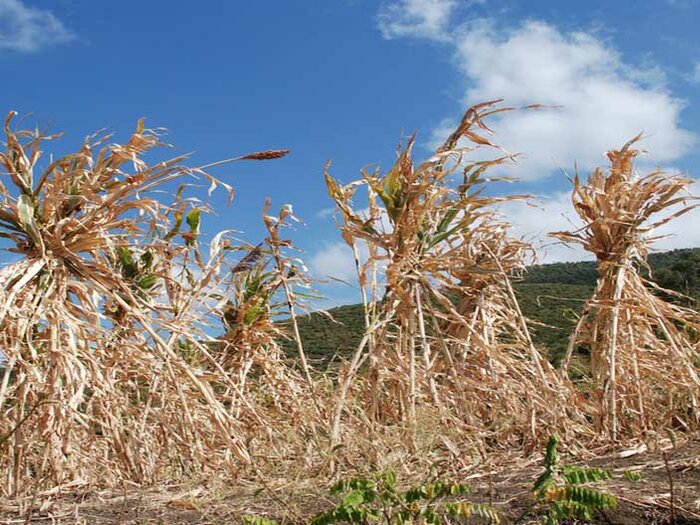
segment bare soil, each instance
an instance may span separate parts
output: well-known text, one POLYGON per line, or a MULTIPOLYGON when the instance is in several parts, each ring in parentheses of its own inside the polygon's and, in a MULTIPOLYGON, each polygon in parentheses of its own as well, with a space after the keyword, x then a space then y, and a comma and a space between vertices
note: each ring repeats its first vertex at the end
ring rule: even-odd
MULTIPOLYGON (((10 503, 0 502, 0 524, 119 525, 222 525, 241 523, 245 514, 266 516, 288 524, 304 523, 309 516, 332 505, 323 486, 314 480, 286 482, 270 480, 266 487, 248 482, 236 481, 227 486, 216 484, 193 487, 183 485, 148 489, 135 488, 117 492, 86 492, 76 488, 10 503)), ((648 452, 644 451, 610 454, 585 462, 586 466, 609 468, 614 472, 614 480, 605 484, 606 490, 617 497, 619 504, 617 509, 598 514, 594 523, 609 525, 655 524, 700 525, 700 436, 680 444, 674 449, 668 445, 664 451, 648 452), (639 472, 643 479, 630 482, 624 475, 625 471, 639 472)), ((466 476, 466 481, 473 489, 471 501, 492 504, 500 511, 503 524, 513 523, 529 505, 532 484, 541 471, 540 463, 533 459, 527 465, 494 473, 474 473, 466 476)), ((530 516, 519 523, 537 523, 537 516, 530 516)))

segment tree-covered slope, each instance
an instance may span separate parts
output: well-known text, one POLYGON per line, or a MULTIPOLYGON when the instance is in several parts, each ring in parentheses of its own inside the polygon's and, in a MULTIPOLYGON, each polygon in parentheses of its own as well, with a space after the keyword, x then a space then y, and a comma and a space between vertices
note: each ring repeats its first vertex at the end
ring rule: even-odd
MULTIPOLYGON (((695 290, 700 288, 700 247, 691 249, 681 249, 650 254, 649 263, 652 268, 654 280, 663 287, 679 290, 695 290)), ((588 285, 594 285, 597 279, 597 261, 581 261, 577 262, 556 263, 541 265, 535 265, 530 267, 522 282, 528 284, 546 284, 550 283, 588 285)))
MULTIPOLYGON (((532 337, 537 345, 547 350, 551 359, 556 362, 564 353, 569 335, 585 301, 592 295, 597 278, 596 262, 591 261, 569 263, 556 263, 530 267, 522 281, 514 284, 524 315, 531 320, 532 337)), ((349 355, 361 339, 364 329, 361 305, 347 305, 332 309, 328 312, 333 320, 326 314, 315 313, 299 318, 300 329, 305 349, 309 357, 317 367, 325 367, 336 357, 349 355)), ((664 287, 694 296, 700 295, 700 249, 684 249, 652 254, 649 259, 655 282, 664 287)), ((288 342, 284 346, 291 352, 295 352, 288 342)))

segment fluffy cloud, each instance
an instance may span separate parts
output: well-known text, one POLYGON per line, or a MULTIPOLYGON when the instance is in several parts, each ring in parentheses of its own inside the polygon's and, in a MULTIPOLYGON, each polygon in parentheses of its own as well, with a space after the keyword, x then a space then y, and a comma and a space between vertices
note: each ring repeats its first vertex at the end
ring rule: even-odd
MULTIPOLYGON (((532 205, 514 201, 503 203, 499 208, 505 219, 513 225, 513 234, 530 242, 537 248, 538 263, 547 263, 593 259, 592 255, 586 252, 578 245, 568 246, 548 236, 548 232, 568 230, 572 232, 583 225, 572 206, 570 192, 558 192, 539 199, 532 205)), ((651 248, 656 251, 664 251, 673 249, 700 246, 700 230, 697 226, 699 215, 698 210, 693 210, 660 227, 649 235, 663 237, 652 243, 651 248)), ((696 181, 689 189, 691 195, 698 195, 700 191, 700 181, 696 181)), ((681 207, 674 207, 669 213, 677 211, 681 207)), ((651 220, 658 220, 656 216, 651 220)))
POLYGON ((504 115, 494 125, 497 130, 497 141, 510 150, 524 153, 522 161, 510 170, 525 180, 547 178, 556 168, 569 167, 576 161, 583 168, 600 164, 606 150, 621 145, 641 131, 646 135, 644 145, 658 162, 670 162, 688 152, 696 138, 680 126, 679 119, 684 102, 674 97, 660 83, 645 84, 643 80, 659 78, 656 68, 647 71, 633 68, 624 63, 616 51, 591 35, 583 33, 563 33, 552 26, 541 22, 531 21, 518 28, 502 32, 497 31, 492 23, 480 21, 467 25, 455 39, 457 63, 465 78, 465 104, 502 96, 508 104, 521 105, 540 103, 550 107, 540 110, 515 112, 504 115))
POLYGON ((28 52, 33 52, 50 45, 68 42, 75 38, 74 34, 58 19, 50 11, 27 6, 20 0, 0 0, 0 50, 10 50, 28 52))
POLYGON ((697 61, 695 65, 692 73, 690 76, 690 81, 694 83, 700 84, 700 61, 697 61))
POLYGON ((577 261, 592 258, 579 246, 569 246, 547 236, 551 231, 574 230, 581 226, 581 222, 573 210, 571 202, 571 194, 567 191, 540 198, 528 204, 522 201, 514 201, 506 202, 498 207, 505 220, 512 224, 512 234, 533 244, 536 248, 537 262, 542 263, 577 261))
MULTIPOLYGON (((582 32, 564 32, 548 23, 531 20, 514 27, 500 27, 493 20, 479 19, 460 24, 454 22, 455 4, 448 0, 421 1, 402 0, 385 6, 379 14, 380 28, 386 38, 406 37, 425 38, 444 42, 452 51, 455 65, 462 74, 464 106, 496 98, 504 98, 508 105, 544 104, 547 109, 513 112, 491 121, 497 132, 496 141, 510 151, 523 153, 520 164, 504 169, 524 180, 544 179, 560 168, 569 168, 576 162, 582 167, 592 167, 602 162, 604 151, 622 144, 640 132, 645 133, 644 147, 651 152, 655 161, 664 163, 675 160, 689 151, 696 141, 694 135, 681 127, 679 120, 685 102, 671 94, 665 86, 665 75, 655 64, 635 67, 625 62, 617 50, 593 34, 582 32)), ((458 115, 445 120, 433 133, 433 143, 440 143, 453 127, 458 115)))
POLYGON ((437 40, 449 40, 445 32, 451 16, 457 4, 456 0, 402 0, 398 2, 384 4, 378 13, 378 26, 384 38, 391 39, 409 36, 427 38, 437 40))
POLYGON ((331 278, 351 283, 357 280, 357 274, 352 252, 349 246, 343 241, 328 244, 313 255, 309 262, 311 272, 316 278, 323 279, 331 278))

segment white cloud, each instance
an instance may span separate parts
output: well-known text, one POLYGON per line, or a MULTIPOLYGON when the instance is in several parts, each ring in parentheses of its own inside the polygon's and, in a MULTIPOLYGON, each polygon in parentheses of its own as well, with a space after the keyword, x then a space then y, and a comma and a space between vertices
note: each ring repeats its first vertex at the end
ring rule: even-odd
POLYGON ((310 260, 310 269, 313 276, 320 279, 332 278, 351 283, 357 281, 357 273, 353 257, 352 251, 348 245, 343 242, 335 242, 327 245, 319 251, 314 254, 310 260))
POLYGON ((692 73, 689 80, 694 83, 699 84, 700 84, 700 61, 697 61, 695 65, 692 73))
MULTIPOLYGON (((570 192, 558 192, 551 195, 539 198, 535 207, 522 202, 514 201, 503 203, 498 209, 513 226, 513 234, 533 243, 537 250, 538 263, 547 263, 584 260, 593 258, 592 254, 585 251, 578 245, 566 245, 546 235, 554 231, 573 231, 582 226, 582 223, 572 206, 570 192)), ((650 236, 666 236, 650 245, 653 251, 663 251, 680 248, 700 247, 700 228, 696 227, 700 219, 700 210, 695 209, 661 226, 657 231, 650 232, 650 236)), ((691 195, 700 195, 700 181, 696 181, 689 189, 691 195)), ((676 211, 681 208, 677 207, 671 211, 676 211)))
POLYGON ((20 0, 0 0, 0 50, 8 50, 28 52, 33 52, 53 44, 64 43, 74 39, 75 35, 50 11, 28 6, 20 0))
POLYGON ((324 208, 320 210, 315 213, 316 218, 321 219, 327 219, 333 217, 337 209, 336 207, 327 207, 329 208, 324 208))
POLYGON ((513 112, 502 116, 494 125, 497 131, 497 141, 511 151, 522 151, 524 155, 519 165, 508 169, 525 180, 544 179, 558 168, 569 168, 576 162, 582 167, 591 167, 601 163, 605 151, 621 145, 640 132, 645 132, 644 147, 653 153, 655 161, 664 162, 676 159, 688 152, 695 141, 694 135, 680 127, 679 117, 685 102, 674 97, 661 84, 643 85, 651 78, 660 77, 657 69, 641 70, 624 64, 616 51, 591 35, 583 33, 562 33, 553 26, 540 22, 531 21, 516 29, 499 33, 490 22, 473 23, 464 28, 455 42, 458 66, 464 74, 466 85, 465 104, 503 96, 509 105, 544 104, 552 108, 542 110, 513 112))
POLYGON ((439 40, 447 39, 445 31, 451 15, 457 5, 457 0, 400 0, 392 3, 385 3, 380 9, 378 16, 378 25, 383 37, 389 39, 404 37, 418 37, 439 40))
MULTIPOLYGON (((652 153, 655 161, 663 163, 675 160, 689 151, 696 141, 695 135, 680 126, 680 114, 686 103, 669 92, 665 85, 665 73, 646 58, 641 67, 626 63, 616 49, 593 34, 582 32, 564 32, 549 23, 531 20, 514 27, 499 27, 494 20, 478 19, 459 25, 454 20, 455 5, 448 1, 421 2, 417 0, 401 0, 385 6, 380 13, 380 28, 385 38, 411 37, 442 41, 453 50, 455 67, 462 73, 463 106, 503 97, 508 105, 544 104, 548 109, 511 112, 491 120, 496 133, 495 141, 510 151, 524 153, 518 165, 503 167, 508 173, 524 180, 544 179, 560 168, 571 168, 576 161, 581 167, 591 167, 602 163, 607 150, 621 145, 642 131, 646 137, 644 147, 652 153)), ((441 143, 454 126, 459 114, 442 122, 432 134, 432 144, 441 143)))
POLYGON ((537 263, 546 263, 572 261, 578 261, 592 258, 584 249, 577 245, 567 246, 554 239, 547 236, 551 231, 574 230, 582 225, 572 206, 570 192, 560 192, 539 199, 529 204, 522 201, 512 201, 503 203, 498 207, 505 219, 513 225, 512 230, 513 235, 532 243, 536 249, 537 263))

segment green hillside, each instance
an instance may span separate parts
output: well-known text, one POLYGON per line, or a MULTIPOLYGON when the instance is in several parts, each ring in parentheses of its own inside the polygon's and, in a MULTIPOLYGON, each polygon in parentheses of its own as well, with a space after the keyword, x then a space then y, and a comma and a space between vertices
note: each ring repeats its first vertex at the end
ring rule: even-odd
POLYGON ((594 290, 594 284, 540 283, 518 283, 515 287, 519 302, 525 316, 532 321, 531 326, 531 334, 535 343, 538 347, 547 348, 551 359, 557 362, 566 350, 569 335, 575 326, 578 315, 584 303, 592 294, 594 290))
MULTIPOLYGON (((533 266, 521 282, 515 283, 516 292, 525 316, 532 321, 531 326, 533 339, 538 346, 546 348, 552 361, 557 362, 565 351, 569 334, 575 325, 577 316, 583 304, 593 292, 597 277, 596 263, 592 261, 570 263, 558 263, 533 266)), ((300 329, 305 348, 310 359, 318 367, 325 367, 337 357, 347 357, 360 341, 364 330, 361 305, 347 305, 329 310, 335 322, 326 315, 315 313, 300 318, 300 329)), ((685 249, 653 254, 649 258, 655 280, 663 287, 682 292, 695 297, 700 296, 700 249, 685 249)), ((285 347, 290 353, 294 352, 293 346, 286 342, 285 347)))
MULTIPOLYGON (((678 290, 691 292, 700 288, 700 247, 691 249, 681 249, 650 254, 648 261, 653 271, 654 280, 663 287, 678 290)), ((535 265, 530 267, 522 282, 529 284, 545 284, 554 283, 565 284, 594 285, 597 278, 597 263, 593 261, 583 261, 579 262, 556 263, 541 265, 535 265)))

